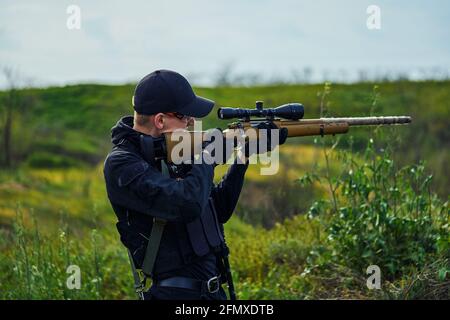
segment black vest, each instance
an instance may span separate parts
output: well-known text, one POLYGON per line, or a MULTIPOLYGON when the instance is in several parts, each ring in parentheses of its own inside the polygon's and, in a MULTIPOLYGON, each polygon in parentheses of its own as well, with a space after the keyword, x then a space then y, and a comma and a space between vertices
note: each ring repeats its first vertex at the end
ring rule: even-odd
MULTIPOLYGON (((163 234, 157 256, 153 272, 156 277, 161 273, 163 273, 181 268, 186 265, 191 263, 212 252, 217 252, 221 249, 224 242, 223 233, 223 229, 220 225, 212 198, 210 197, 208 202, 202 212, 200 217, 188 223, 178 222, 167 222, 163 234)), ((117 224, 117 228, 120 234, 122 243, 131 251, 135 264, 139 269, 142 265, 150 233, 153 223, 152 217, 147 214, 131 210, 124 207, 112 204, 115 212, 119 220, 117 224)), ((169 170, 171 178, 178 178, 182 174, 169 170)))

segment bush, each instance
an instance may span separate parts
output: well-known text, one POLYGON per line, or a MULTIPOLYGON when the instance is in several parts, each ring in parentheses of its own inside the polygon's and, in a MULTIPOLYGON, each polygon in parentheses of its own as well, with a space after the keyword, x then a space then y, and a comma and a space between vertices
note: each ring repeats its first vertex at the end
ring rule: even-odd
POLYGON ((32 155, 28 157, 27 162, 28 166, 36 168, 63 168, 76 167, 80 165, 80 162, 75 159, 65 156, 52 153, 42 152, 36 152, 32 154, 32 155))
MULTIPOLYGON (((450 232, 448 202, 444 202, 431 192, 430 184, 433 176, 425 174, 425 166, 421 164, 397 169, 388 150, 375 151, 371 139, 362 159, 357 159, 350 153, 340 152, 338 157, 344 162, 340 178, 332 179, 328 177, 316 176, 316 180, 330 182, 330 191, 334 196, 328 201, 316 202, 310 209, 311 217, 320 220, 326 227, 331 255, 330 261, 322 261, 322 265, 333 262, 363 274, 369 265, 379 265, 385 280, 394 281, 413 273, 418 272, 436 260, 448 258, 450 250, 449 239, 450 232)), ((319 257, 313 261, 317 264, 319 257)))

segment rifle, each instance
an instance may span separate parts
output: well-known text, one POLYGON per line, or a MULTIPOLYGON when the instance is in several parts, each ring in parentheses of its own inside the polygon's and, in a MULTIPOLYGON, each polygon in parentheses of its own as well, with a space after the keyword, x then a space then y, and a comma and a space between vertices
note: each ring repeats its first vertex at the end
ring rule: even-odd
MULTIPOLYGON (((304 106, 299 103, 288 103, 275 108, 271 108, 263 109, 263 101, 256 101, 256 109, 240 108, 219 108, 217 113, 219 118, 223 120, 230 119, 237 119, 239 120, 228 124, 228 129, 221 131, 225 137, 231 130, 235 132, 239 130, 244 133, 250 129, 255 129, 260 122, 271 122, 280 129, 285 127, 288 131, 288 137, 315 136, 319 136, 341 134, 347 133, 350 127, 357 126, 400 125, 411 123, 411 116, 405 116, 353 117, 333 118, 303 119, 304 113, 304 106)), ((172 162, 172 151, 179 142, 179 139, 173 139, 173 133, 166 133, 164 137, 165 142, 164 149, 168 162, 172 162)), ((191 149, 192 154, 196 154, 200 150, 202 141, 205 141, 205 132, 185 131, 194 142, 191 149)))
POLYGON ((279 128, 288 128, 288 137, 310 136, 317 135, 330 135, 347 133, 350 126, 384 125, 407 124, 411 122, 411 117, 407 116, 364 117, 327 118, 311 119, 302 119, 304 115, 304 108, 302 104, 296 103, 287 104, 271 109, 263 109, 263 102, 259 100, 256 104, 256 109, 226 108, 219 108, 217 116, 221 119, 230 119, 237 118, 241 120, 228 125, 228 129, 236 129, 241 128, 245 130, 249 128, 254 127, 261 121, 271 121, 279 128), (252 119, 252 117, 257 117, 261 119, 252 119))

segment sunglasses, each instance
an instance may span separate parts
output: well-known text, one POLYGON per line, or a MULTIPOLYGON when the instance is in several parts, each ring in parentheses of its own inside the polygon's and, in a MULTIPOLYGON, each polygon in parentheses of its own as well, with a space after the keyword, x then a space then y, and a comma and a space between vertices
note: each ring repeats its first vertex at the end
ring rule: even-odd
POLYGON ((169 115, 172 116, 173 116, 182 121, 186 121, 185 120, 189 121, 194 117, 184 115, 180 113, 176 112, 166 112, 168 113, 164 113, 169 115))

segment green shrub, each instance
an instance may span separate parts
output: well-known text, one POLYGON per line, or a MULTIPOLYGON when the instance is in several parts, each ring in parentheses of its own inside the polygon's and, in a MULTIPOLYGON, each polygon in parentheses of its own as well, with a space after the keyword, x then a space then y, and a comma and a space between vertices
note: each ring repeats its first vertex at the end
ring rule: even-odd
POLYGON ((32 154, 28 157, 27 162, 28 166, 36 168, 63 168, 76 167, 80 166, 80 162, 76 159, 65 156, 52 153, 44 152, 40 151, 32 154))
MULTIPOLYGON (((450 251, 449 238, 450 231, 448 202, 441 201, 431 190, 430 185, 433 176, 425 174, 424 164, 396 168, 388 150, 375 151, 371 139, 361 162, 356 160, 351 154, 341 152, 339 157, 343 164, 342 172, 339 178, 331 179, 330 187, 336 194, 328 201, 316 202, 310 209, 311 216, 321 221, 326 227, 328 235, 328 244, 332 253, 331 260, 358 272, 363 273, 369 265, 377 265, 381 268, 384 279, 393 281, 414 271, 420 270, 434 260, 448 257, 450 251)), ((318 175, 315 180, 329 180, 318 175)))

